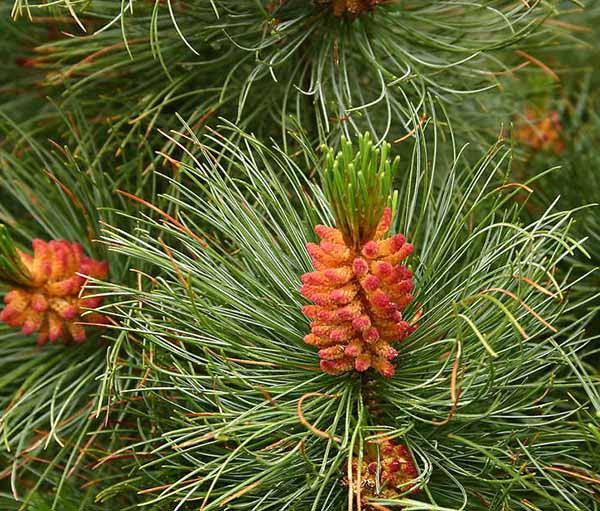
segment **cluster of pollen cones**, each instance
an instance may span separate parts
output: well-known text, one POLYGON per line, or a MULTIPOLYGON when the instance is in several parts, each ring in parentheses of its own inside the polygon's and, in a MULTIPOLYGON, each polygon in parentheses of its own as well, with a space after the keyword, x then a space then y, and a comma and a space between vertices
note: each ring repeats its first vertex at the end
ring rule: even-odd
POLYGON ((412 274, 409 269, 399 263, 412 253, 414 247, 406 242, 402 234, 383 239, 391 223, 391 210, 386 208, 372 240, 355 249, 345 243, 342 233, 337 229, 319 225, 314 230, 321 239, 320 244, 308 243, 307 248, 316 271, 303 275, 301 293, 315 304, 303 306, 303 312, 311 321, 311 333, 305 337, 305 342, 319 348, 320 365, 322 370, 331 374, 340 374, 354 369, 362 373, 371 367, 387 378, 393 376, 395 368, 391 362, 399 354, 391 343, 405 339, 414 329, 409 323, 403 320, 402 311, 412 300, 412 274))
POLYGON ((366 11, 373 10, 378 4, 382 3, 382 0, 319 0, 320 3, 325 3, 330 4, 331 9, 336 16, 341 16, 347 13, 352 16, 356 16, 366 11))
POLYGON ((358 457, 353 457, 352 462, 352 481, 345 481, 346 484, 350 484, 356 498, 361 502, 363 510, 367 511, 375 508, 368 505, 368 498, 384 498, 392 499, 396 498, 401 494, 412 490, 415 491, 411 482, 417 478, 418 472, 411 453, 407 446, 403 444, 397 444, 392 438, 378 442, 380 449, 376 449, 373 443, 367 445, 360 467, 358 457))
MULTIPOLYGON (((99 297, 87 297, 82 289, 88 280, 77 273, 100 279, 107 277, 108 269, 106 262, 94 260, 84 255, 81 245, 63 240, 54 240, 46 242, 35 238, 32 243, 33 255, 19 251, 18 254, 28 274, 29 280, 26 284, 12 289, 4 298, 6 306, 0 314, 0 320, 14 327, 21 327, 23 333, 29 335, 38 332, 37 341, 40 345, 60 339, 82 342, 87 338, 84 326, 80 322, 83 309, 93 309, 101 305, 103 299, 99 297)), ((105 324, 107 319, 99 313, 90 313, 85 319, 88 323, 105 324)))

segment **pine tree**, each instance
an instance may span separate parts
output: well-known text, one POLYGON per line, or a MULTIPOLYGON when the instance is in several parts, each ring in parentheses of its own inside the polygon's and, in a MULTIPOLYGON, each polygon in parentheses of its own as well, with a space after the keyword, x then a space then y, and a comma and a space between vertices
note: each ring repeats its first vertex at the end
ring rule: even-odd
POLYGON ((17 0, 0 8, 0 70, 0 290, 5 303, 0 314, 0 508, 25 510, 200 509, 297 510, 590 510, 599 508, 600 375, 598 353, 598 184, 595 145, 599 132, 596 61, 598 6, 565 0, 390 1, 384 0, 255 0, 55 1, 17 0))

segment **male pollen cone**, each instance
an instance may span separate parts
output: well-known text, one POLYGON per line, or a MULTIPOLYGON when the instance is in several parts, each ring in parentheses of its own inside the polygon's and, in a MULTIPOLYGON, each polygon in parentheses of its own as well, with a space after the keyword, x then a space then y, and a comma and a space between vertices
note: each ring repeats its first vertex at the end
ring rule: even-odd
MULTIPOLYGON (((88 280, 76 273, 80 273, 94 278, 103 279, 108 275, 107 262, 94 260, 84 255, 82 245, 61 240, 54 240, 46 242, 35 238, 32 242, 33 255, 17 250, 19 256, 28 273, 29 280, 26 285, 16 287, 6 294, 4 300, 7 305, 0 314, 0 320, 14 327, 21 327, 22 332, 27 335, 38 332, 37 343, 41 345, 61 339, 82 342, 87 338, 84 326, 79 323, 83 309, 94 309, 101 305, 103 297, 88 297, 82 290, 88 280)), ((87 322, 102 324, 107 323, 107 317, 97 313, 92 313, 85 317, 87 322)))
POLYGON ((316 226, 315 231, 322 241, 318 244, 310 243, 306 246, 316 271, 302 275, 301 294, 315 304, 303 306, 303 312, 311 321, 311 333, 304 338, 305 342, 319 348, 320 365, 322 370, 331 374, 340 374, 354 369, 362 373, 371 367, 386 377, 392 377, 395 370, 391 362, 399 353, 390 345, 407 337, 414 329, 409 323, 403 320, 402 311, 412 300, 412 274, 409 269, 399 263, 412 253, 413 245, 405 242, 405 237, 400 234, 383 239, 391 224, 391 210, 386 207, 372 240, 355 249, 347 245, 340 230, 322 225, 316 226))

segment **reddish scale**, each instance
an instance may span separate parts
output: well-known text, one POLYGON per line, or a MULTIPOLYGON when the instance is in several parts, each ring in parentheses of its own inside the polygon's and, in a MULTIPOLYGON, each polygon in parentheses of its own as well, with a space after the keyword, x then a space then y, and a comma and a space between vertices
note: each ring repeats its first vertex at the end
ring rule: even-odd
POLYGON ((303 312, 311 321, 311 333, 304 338, 305 342, 319 348, 320 365, 323 371, 332 374, 340 374, 354 369, 362 373, 371 367, 387 378, 393 376, 395 368, 391 362, 398 354, 392 343, 403 340, 415 329, 402 318, 402 312, 412 299, 413 282, 410 270, 399 263, 412 253, 414 246, 405 242, 404 236, 400 234, 382 240, 391 223, 391 210, 386 208, 373 239, 364 244, 356 250, 346 245, 341 232, 334 228, 318 225, 314 230, 321 239, 320 244, 308 243, 307 248, 316 271, 303 275, 301 293, 315 304, 303 306, 303 312))
MULTIPOLYGON (((60 339, 82 342, 86 339, 85 327, 80 323, 83 309, 94 309, 101 305, 103 298, 99 297, 91 298, 81 291, 88 279, 76 274, 79 273, 103 280, 108 274, 107 262, 94 260, 84 255, 81 245, 63 240, 54 240, 46 242, 35 238, 32 243, 33 255, 19 251, 18 254, 29 275, 30 279, 26 285, 12 289, 4 298, 6 306, 0 314, 0 320, 14 327, 19 327, 26 336, 38 332, 37 341, 40 345, 60 339)), ((87 322, 103 324, 107 323, 107 317, 97 313, 92 313, 85 317, 87 322)))
POLYGON ((397 444, 392 438, 380 441, 378 451, 374 443, 368 444, 363 457, 362 464, 359 471, 359 464, 358 457, 352 458, 352 481, 353 491, 355 495, 359 494, 358 490, 360 485, 361 502, 363 509, 371 511, 372 507, 368 505, 368 498, 379 498, 392 499, 397 498, 402 494, 411 490, 415 491, 413 481, 417 478, 418 472, 411 453, 407 446, 403 444, 397 444))

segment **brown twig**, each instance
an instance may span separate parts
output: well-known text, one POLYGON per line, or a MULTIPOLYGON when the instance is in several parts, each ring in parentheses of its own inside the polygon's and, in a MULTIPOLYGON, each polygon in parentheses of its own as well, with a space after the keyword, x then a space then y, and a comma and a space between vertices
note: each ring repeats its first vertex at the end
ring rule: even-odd
POLYGON ((562 473, 583 480, 583 481, 595 484, 600 485, 600 479, 592 477, 576 472, 565 469, 560 467, 551 466, 549 467, 545 467, 545 470, 562 473))
POLYGON ((233 500, 251 491, 257 487, 262 483, 262 480, 258 480, 235 493, 220 503, 219 507, 223 507, 224 506, 233 500))
POLYGON ((522 307, 536 318, 536 319, 550 330, 556 333, 558 330, 543 318, 521 299, 511 292, 505 289, 501 288, 489 288, 481 291, 481 294, 486 293, 495 292, 500 292, 510 297, 519 302, 522 307))
POLYGON ((423 113, 417 125, 407 133, 403 136, 393 141, 393 143, 400 143, 404 141, 414 135, 416 132, 423 124, 427 118, 426 114, 424 113, 423 113))
POLYGON ((559 76, 547 65, 540 60, 521 50, 515 50, 515 54, 519 55, 528 60, 535 65, 541 69, 549 76, 555 81, 560 81, 559 76))
POLYGON ((450 422, 456 412, 462 390, 457 388, 457 379, 462 351, 462 343, 457 340, 457 350, 455 359, 452 370, 450 384, 450 394, 452 402, 452 407, 447 417, 442 421, 433 421, 433 424, 437 426, 443 426, 450 422))
POLYGON ((317 392, 310 392, 305 394, 298 400, 297 407, 297 414, 301 423, 317 436, 330 440, 337 442, 341 441, 339 438, 325 431, 321 430, 315 426, 310 423, 305 417, 302 410, 302 405, 305 399, 312 397, 326 397, 332 399, 337 399, 340 395, 334 395, 317 392))
POLYGON ((203 247, 207 247, 206 241, 191 231, 191 230, 178 220, 151 203, 131 193, 121 190, 116 190, 117 193, 123 196, 131 199, 149 208, 156 212, 168 221, 168 222, 179 230, 190 236, 200 243, 203 247))

